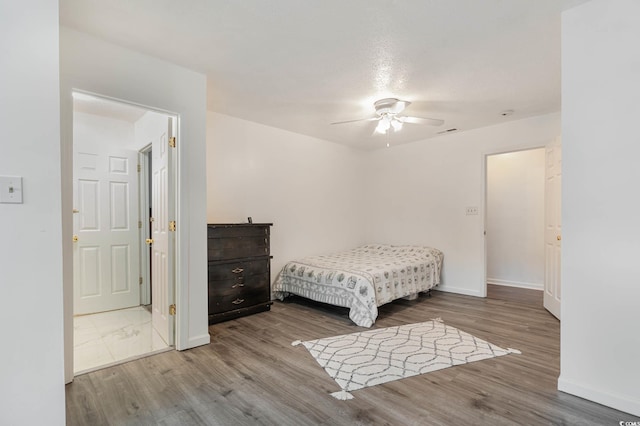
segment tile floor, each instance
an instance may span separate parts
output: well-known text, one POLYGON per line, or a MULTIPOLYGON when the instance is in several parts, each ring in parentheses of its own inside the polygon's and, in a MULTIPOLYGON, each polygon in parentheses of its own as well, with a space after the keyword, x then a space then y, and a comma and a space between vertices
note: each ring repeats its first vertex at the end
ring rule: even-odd
POLYGON ((152 327, 151 314, 148 310, 141 306, 126 309, 74 317, 74 375, 80 374, 133 359, 153 353, 161 352, 170 348, 152 327))

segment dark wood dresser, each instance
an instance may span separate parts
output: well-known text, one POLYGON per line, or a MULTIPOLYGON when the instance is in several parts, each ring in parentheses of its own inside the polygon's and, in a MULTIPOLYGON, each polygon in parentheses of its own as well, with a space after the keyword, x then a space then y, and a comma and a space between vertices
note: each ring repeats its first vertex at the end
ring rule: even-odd
POLYGON ((215 323, 238 317, 269 310, 271 305, 270 274, 270 228, 272 224, 257 223, 253 224, 209 224, 207 229, 208 243, 208 302, 209 324, 215 323))

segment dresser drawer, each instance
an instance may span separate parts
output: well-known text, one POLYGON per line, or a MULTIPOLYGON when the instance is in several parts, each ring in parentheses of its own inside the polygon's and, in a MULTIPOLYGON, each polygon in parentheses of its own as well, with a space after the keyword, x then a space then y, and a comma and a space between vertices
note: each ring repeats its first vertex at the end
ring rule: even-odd
POLYGON ((270 298, 269 275, 265 274, 253 276, 247 281, 239 284, 235 279, 230 280, 212 281, 209 282, 209 313, 213 314, 252 306, 257 304, 269 302, 270 298))
POLYGON ((262 274, 269 273, 270 261, 268 257, 263 259, 241 261, 209 263, 208 270, 208 281, 213 281, 237 279, 241 277, 249 277, 262 274))
POLYGON ((210 238, 208 241, 208 260, 212 261, 239 258, 265 256, 269 256, 269 239, 262 236, 257 237, 221 238, 210 238))
POLYGON ((261 256, 269 256, 269 243, 270 225, 261 225, 208 225, 207 235, 208 239, 208 261, 261 256))
POLYGON ((208 225, 207 234, 207 238, 232 238, 247 237, 251 238, 256 237, 260 237, 264 238, 269 236, 270 225, 208 225))

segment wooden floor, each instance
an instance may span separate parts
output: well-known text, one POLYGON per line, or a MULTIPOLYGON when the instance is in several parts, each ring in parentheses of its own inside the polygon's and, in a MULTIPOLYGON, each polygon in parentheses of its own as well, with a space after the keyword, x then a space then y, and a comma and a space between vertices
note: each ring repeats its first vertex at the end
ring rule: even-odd
POLYGON ((633 416, 557 391, 556 387, 559 370, 559 322, 542 308, 542 292, 490 286, 488 299, 439 292, 410 301, 401 300, 381 307, 375 328, 419 322, 439 317, 446 323, 503 347, 517 348, 523 353, 481 361, 354 391, 352 400, 340 401, 328 395, 340 389, 302 346, 292 347, 291 342, 298 339, 307 340, 365 330, 351 323, 346 309, 334 308, 297 298, 274 304, 271 311, 210 326, 212 344, 182 352, 172 351, 80 376, 66 388, 67 423, 72 425, 388 425, 617 425, 621 421, 637 421, 633 416))

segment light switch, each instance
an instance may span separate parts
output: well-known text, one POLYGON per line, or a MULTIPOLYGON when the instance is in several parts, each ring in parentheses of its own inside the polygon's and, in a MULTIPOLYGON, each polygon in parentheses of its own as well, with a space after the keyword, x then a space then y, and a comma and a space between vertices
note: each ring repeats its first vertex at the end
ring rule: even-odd
POLYGON ((22 177, 4 176, 0 176, 0 203, 23 203, 22 181, 22 177))

